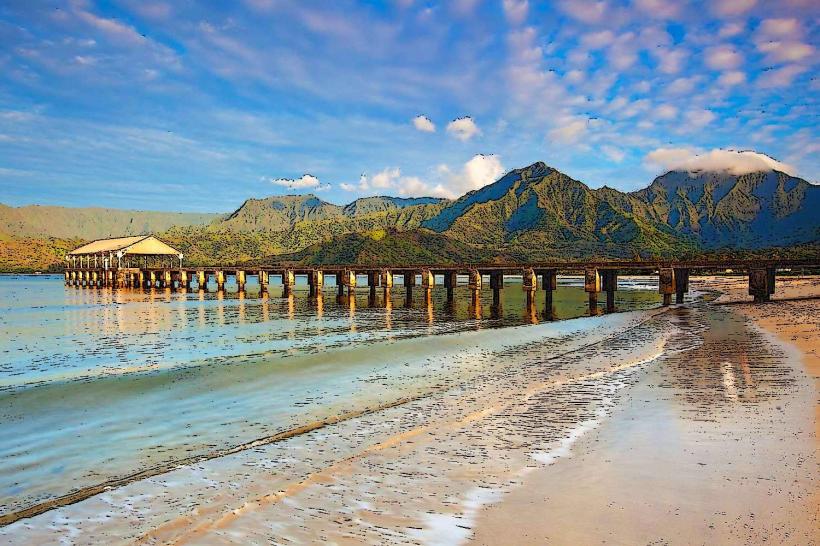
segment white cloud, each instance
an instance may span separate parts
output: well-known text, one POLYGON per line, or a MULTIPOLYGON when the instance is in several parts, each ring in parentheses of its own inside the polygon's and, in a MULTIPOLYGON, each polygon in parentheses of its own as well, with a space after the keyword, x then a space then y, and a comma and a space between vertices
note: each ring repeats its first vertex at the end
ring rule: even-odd
POLYGON ((731 22, 726 24, 721 27, 718 34, 720 38, 725 38, 732 37, 740 34, 745 31, 745 24, 735 22, 731 22))
POLYGON ((436 130, 435 124, 425 115, 420 115, 413 118, 413 124, 416 129, 423 132, 435 132, 436 130))
POLYGON ((778 161, 764 154, 752 151, 745 151, 721 149, 716 149, 703 153, 691 148, 659 148, 647 154, 644 159, 647 166, 667 170, 682 170, 691 172, 702 171, 727 172, 737 176, 754 172, 778 170, 794 176, 795 170, 792 166, 778 161))
POLYGON ((814 49, 811 45, 796 41, 769 41, 756 44, 759 51, 766 54, 766 61, 772 63, 799 61, 813 55, 814 49))
POLYGON ((796 77, 806 71, 806 67, 798 65, 789 65, 782 68, 770 70, 759 76, 756 81, 758 87, 763 88, 773 88, 789 86, 796 77))
POLYGON ((449 123, 446 128, 447 132, 451 134, 456 138, 462 141, 466 141, 481 133, 480 130, 471 117, 462 117, 454 120, 449 123))
POLYGON ((287 187, 289 189, 314 189, 321 190, 328 189, 329 185, 322 186, 318 178, 309 174, 305 174, 301 177, 296 179, 281 178, 275 179, 267 177, 263 177, 263 180, 279 186, 287 187))
POLYGON ((729 17, 741 15, 751 9, 756 4, 756 0, 714 0, 711 4, 712 9, 717 15, 722 16, 729 17))
POLYGON ((585 48, 593 50, 600 49, 609 45, 615 41, 615 34, 610 30, 602 30, 602 31, 587 33, 582 36, 580 42, 585 48))
POLYGON ((369 183, 371 187, 381 189, 386 189, 395 185, 401 175, 401 170, 397 167, 393 168, 387 168, 379 172, 371 178, 369 183))
POLYGON ((601 148, 602 152, 613 161, 617 163, 622 162, 626 155, 624 151, 619 148, 613 146, 607 145, 603 145, 601 148))
POLYGON ((666 87, 666 91, 671 94, 675 94, 675 95, 688 93, 693 90, 700 79, 697 75, 689 78, 683 77, 675 79, 666 87))
POLYGON ((447 165, 440 165, 438 169, 439 175, 443 177, 442 187, 446 187, 450 197, 456 197, 485 186, 494 182, 502 176, 505 171, 498 155, 490 155, 478 154, 465 163, 458 172, 452 172, 447 165))
POLYGON ((584 119, 576 119, 562 126, 554 128, 548 132, 548 138, 552 141, 554 141, 567 144, 577 142, 586 131, 587 129, 588 120, 584 119))
POLYGON ((801 33, 801 27, 797 19, 793 18, 773 18, 763 20, 758 28, 758 32, 767 38, 789 37, 793 37, 801 33))
POLYGON ((580 70, 575 69, 571 70, 564 75, 564 79, 568 82, 572 84, 577 84, 583 82, 585 79, 585 73, 580 70))
POLYGON ((706 49, 705 60, 708 67, 718 70, 724 70, 738 68, 743 62, 743 57, 738 51, 731 47, 726 45, 721 45, 706 49))
POLYGON ((635 39, 635 34, 631 32, 620 34, 606 51, 608 61, 613 67, 619 70, 624 70, 629 68, 638 61, 638 51, 639 45, 635 39))
POLYGON ((560 9, 569 16, 579 21, 586 23, 595 23, 600 22, 603 18, 607 8, 606 2, 602 1, 588 1, 580 2, 569 0, 565 0, 559 3, 560 9))
POLYGON ((505 15, 508 21, 514 24, 521 24, 527 17, 529 7, 528 0, 503 0, 503 6, 505 15))
POLYGON ((722 74, 718 80, 718 84, 725 86, 732 86, 741 84, 746 81, 746 76, 744 72, 738 71, 730 71, 722 74))
POLYGON ((400 168, 396 167, 388 167, 370 177, 363 174, 358 185, 346 184, 340 185, 344 190, 385 194, 397 194, 402 196, 413 197, 429 196, 449 198, 453 196, 451 192, 439 184, 433 185, 427 183, 418 177, 412 176, 402 176, 400 168))
POLYGON ((681 71, 684 61, 688 56, 688 51, 678 48, 673 49, 659 48, 653 51, 655 55, 659 60, 659 70, 664 73, 669 74, 675 74, 681 71))
POLYGON ((665 0, 635 0, 635 5, 638 7, 651 17, 659 19, 672 19, 676 17, 680 14, 680 6, 677 2, 665 0))
POLYGON ((668 120, 674 119, 678 115, 678 110, 675 106, 668 104, 662 104, 655 109, 655 116, 657 119, 668 120))
POLYGON ((688 124, 693 128, 700 128, 705 126, 712 122, 716 117, 712 111, 705 109, 694 109, 687 112, 686 117, 688 124))

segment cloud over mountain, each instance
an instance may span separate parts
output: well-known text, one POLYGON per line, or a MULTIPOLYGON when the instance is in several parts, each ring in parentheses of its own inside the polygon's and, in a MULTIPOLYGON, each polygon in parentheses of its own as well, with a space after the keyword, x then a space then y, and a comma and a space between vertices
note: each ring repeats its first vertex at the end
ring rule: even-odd
POLYGON ((645 162, 668 171, 680 170, 692 172, 704 171, 725 172, 735 176, 756 172, 777 170, 791 175, 795 175, 795 169, 790 165, 778 161, 764 154, 753 151, 717 149, 701 153, 688 148, 659 148, 646 155, 645 162))

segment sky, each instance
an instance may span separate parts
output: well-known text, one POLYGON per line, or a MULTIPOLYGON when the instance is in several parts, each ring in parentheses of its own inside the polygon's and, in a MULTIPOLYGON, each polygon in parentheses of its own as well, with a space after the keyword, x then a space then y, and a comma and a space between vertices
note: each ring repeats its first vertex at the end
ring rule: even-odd
POLYGON ((210 2, 145 0, 73 1, 4 0, 0 5, 0 202, 17 206, 29 203, 208 212, 232 211, 247 198, 310 192, 329 202, 344 203, 369 195, 455 197, 493 181, 509 170, 541 161, 592 187, 610 186, 628 192, 648 185, 655 176, 684 164, 741 170, 748 164, 770 164, 813 182, 820 180, 820 131, 818 127, 818 34, 820 7, 815 0, 612 1, 458 0, 333 1, 249 0, 210 2))

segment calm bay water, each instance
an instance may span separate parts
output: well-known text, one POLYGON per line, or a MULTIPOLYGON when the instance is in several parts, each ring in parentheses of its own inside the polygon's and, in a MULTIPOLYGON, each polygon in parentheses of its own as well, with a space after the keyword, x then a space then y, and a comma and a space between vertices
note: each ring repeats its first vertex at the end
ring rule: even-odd
MULTIPOLYGON (((61 276, 0 276, 0 467, 0 513, 6 513, 152 467, 172 464, 191 456, 212 453, 335 415, 388 403, 435 389, 455 377, 472 373, 469 345, 459 336, 441 336, 445 334, 528 324, 543 321, 544 293, 539 291, 534 309, 526 307, 521 286, 509 279, 499 306, 492 306, 492 291, 484 290, 480 306, 472 306, 467 288, 457 288, 454 304, 447 304, 444 289, 436 287, 428 303, 418 287, 409 306, 399 286, 386 302, 380 289, 372 300, 364 287, 352 298, 338 298, 330 285, 322 298, 308 298, 304 286, 285 299, 275 286, 269 296, 226 294, 65 288, 61 276), (428 357, 435 352, 462 356, 447 365, 433 365, 428 357)), ((587 300, 579 279, 561 278, 554 299, 554 317, 561 320, 588 315, 587 300)), ((619 310, 647 309, 660 303, 654 279, 621 280, 616 304, 619 310)))

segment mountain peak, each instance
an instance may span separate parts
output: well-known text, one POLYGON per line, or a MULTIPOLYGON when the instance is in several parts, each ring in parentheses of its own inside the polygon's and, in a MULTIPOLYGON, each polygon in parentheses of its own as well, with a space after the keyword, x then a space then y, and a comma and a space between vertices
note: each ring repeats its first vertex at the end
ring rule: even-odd
POLYGON ((551 168, 542 161, 538 161, 522 169, 517 170, 523 174, 525 178, 530 179, 535 178, 539 178, 545 176, 555 169, 551 168))

